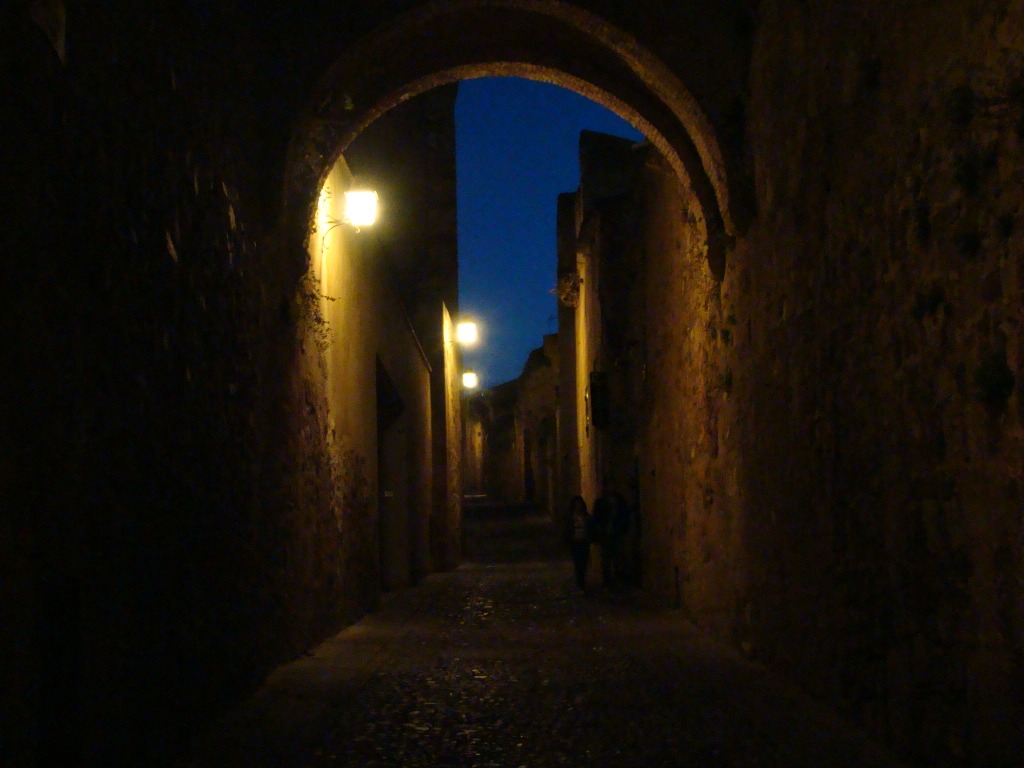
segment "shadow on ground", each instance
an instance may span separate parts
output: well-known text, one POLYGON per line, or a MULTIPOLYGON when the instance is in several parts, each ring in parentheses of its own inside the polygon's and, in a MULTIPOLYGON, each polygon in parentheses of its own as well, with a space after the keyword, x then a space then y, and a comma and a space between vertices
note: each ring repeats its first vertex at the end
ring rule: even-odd
POLYGON ((731 650, 711 641, 680 614, 646 605, 641 594, 577 588, 555 525, 531 508, 474 504, 465 517, 467 563, 454 572, 432 575, 414 588, 386 594, 380 609, 269 676, 262 688, 198 741, 186 768, 633 768, 901 768, 891 755, 823 707, 731 650))
POLYGON ((488 501, 476 501, 466 504, 464 511, 464 559, 467 563, 490 564, 552 561, 568 558, 558 527, 545 515, 540 514, 534 505, 525 503, 510 504, 488 501))

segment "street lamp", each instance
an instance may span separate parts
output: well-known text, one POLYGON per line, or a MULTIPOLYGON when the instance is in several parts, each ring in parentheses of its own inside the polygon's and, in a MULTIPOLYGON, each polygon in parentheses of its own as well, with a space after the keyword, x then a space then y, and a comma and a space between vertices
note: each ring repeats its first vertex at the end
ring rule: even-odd
POLYGON ((468 320, 463 320, 458 323, 456 327, 456 340, 460 345, 467 346, 475 344, 479 339, 479 331, 476 322, 468 320))
POLYGON ((370 226, 374 224, 378 216, 379 198, 377 192, 365 185, 353 181, 352 186, 345 193, 345 204, 343 218, 345 222, 357 228, 364 226, 370 226))
POLYGON ((479 386, 479 378, 475 371, 468 370, 463 372, 462 377, 463 387, 470 390, 475 389, 479 386))

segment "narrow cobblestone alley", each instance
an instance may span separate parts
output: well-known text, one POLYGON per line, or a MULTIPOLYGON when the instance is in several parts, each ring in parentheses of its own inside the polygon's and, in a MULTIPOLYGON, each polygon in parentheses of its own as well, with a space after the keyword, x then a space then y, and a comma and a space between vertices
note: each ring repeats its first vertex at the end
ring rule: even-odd
POLYGON ((606 593, 593 580, 585 595, 574 587, 569 561, 555 549, 555 540, 547 520, 505 508, 466 520, 468 563, 454 573, 432 576, 415 588, 387 595, 380 610, 324 643, 315 652, 275 671, 260 691, 217 727, 188 765, 192 768, 335 766, 729 766, 897 766, 897 762, 873 744, 741 658, 704 640, 677 612, 648 607, 640 594, 606 593))

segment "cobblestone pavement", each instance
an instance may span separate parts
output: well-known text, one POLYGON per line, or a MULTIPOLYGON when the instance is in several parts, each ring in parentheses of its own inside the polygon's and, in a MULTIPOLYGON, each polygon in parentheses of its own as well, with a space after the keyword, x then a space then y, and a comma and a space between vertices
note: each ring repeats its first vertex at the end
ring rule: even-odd
POLYGON ((312 654, 276 670, 257 694, 231 714, 200 747, 188 768, 282 768, 356 766, 510 767, 585 766, 811 767, 898 766, 883 750, 739 656, 708 641, 677 613, 645 606, 641 596, 576 590, 567 558, 550 559, 552 534, 545 520, 509 517, 468 523, 467 552, 477 560, 450 574, 434 575, 415 588, 386 596, 381 609, 323 644, 312 654))

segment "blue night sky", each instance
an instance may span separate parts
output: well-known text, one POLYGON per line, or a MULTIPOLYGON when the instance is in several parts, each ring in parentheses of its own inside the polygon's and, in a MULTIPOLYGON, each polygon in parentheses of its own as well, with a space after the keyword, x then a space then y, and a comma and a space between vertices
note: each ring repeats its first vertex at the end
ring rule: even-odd
POLYGON ((578 139, 581 130, 588 129, 641 140, 643 135, 613 113, 579 95, 555 86, 514 78, 487 78, 461 81, 456 106, 456 142, 458 181, 458 228, 460 263, 460 312, 480 320, 482 339, 476 348, 463 351, 465 366, 477 370, 486 389, 519 376, 530 351, 542 345, 542 335, 557 332, 556 298, 549 292, 554 286, 556 266, 556 212, 557 194, 576 190, 579 184, 578 139))

